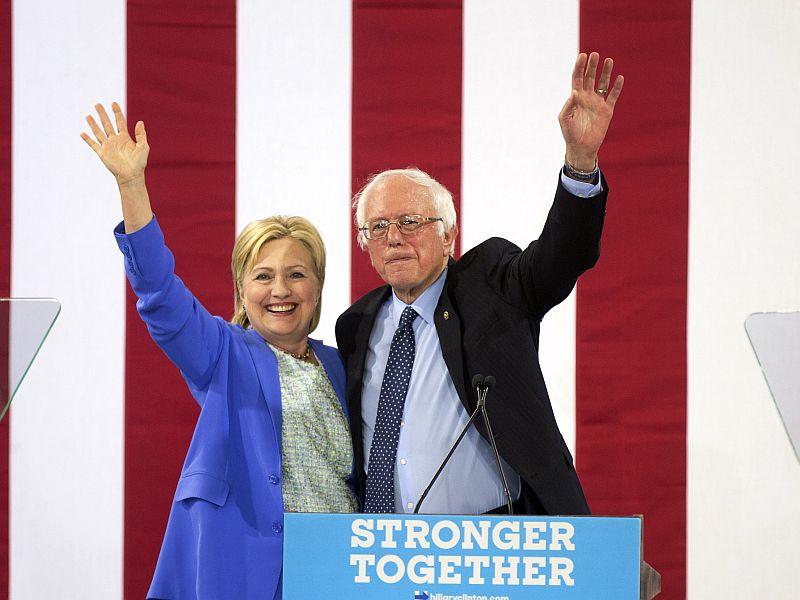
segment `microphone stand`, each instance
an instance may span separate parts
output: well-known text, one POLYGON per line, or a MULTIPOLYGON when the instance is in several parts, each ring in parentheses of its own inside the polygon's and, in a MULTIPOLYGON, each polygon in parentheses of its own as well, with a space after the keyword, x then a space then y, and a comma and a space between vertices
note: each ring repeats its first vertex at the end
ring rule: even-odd
POLYGON ((472 385, 477 391, 477 405, 463 429, 419 499, 412 514, 418 514, 421 505, 468 430, 480 412, 484 422, 502 483, 507 502, 509 516, 514 514, 510 492, 504 472, 501 465, 500 456, 498 452, 485 406, 487 394, 494 385, 496 380, 493 376, 484 376, 477 373, 472 380, 472 385))

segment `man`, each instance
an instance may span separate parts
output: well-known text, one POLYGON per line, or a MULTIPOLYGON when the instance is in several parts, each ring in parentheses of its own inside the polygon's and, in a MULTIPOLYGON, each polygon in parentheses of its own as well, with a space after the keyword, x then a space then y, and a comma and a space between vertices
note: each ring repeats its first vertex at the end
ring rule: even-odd
MULTIPOLYGON (((623 85, 620 75, 610 88, 613 60, 606 59, 597 82, 598 54, 579 54, 572 75, 572 93, 558 116, 567 151, 554 203, 541 235, 523 251, 504 239, 490 238, 454 262, 451 256, 458 231, 452 199, 445 187, 417 169, 386 171, 376 176, 358 195, 356 215, 360 242, 387 286, 366 294, 339 318, 336 329, 338 345, 347 365, 349 406, 359 490, 365 501, 364 512, 412 512, 426 486, 474 408, 477 400, 470 384, 473 374, 495 375, 497 382, 487 405, 496 442, 517 514, 587 514, 589 510, 567 447, 557 427, 538 361, 539 323, 547 311, 568 296, 580 274, 597 262, 608 187, 597 167, 597 156, 623 85)), ((421 507, 427 513, 477 514, 503 511, 507 501, 485 427, 479 420, 462 442, 421 507)))

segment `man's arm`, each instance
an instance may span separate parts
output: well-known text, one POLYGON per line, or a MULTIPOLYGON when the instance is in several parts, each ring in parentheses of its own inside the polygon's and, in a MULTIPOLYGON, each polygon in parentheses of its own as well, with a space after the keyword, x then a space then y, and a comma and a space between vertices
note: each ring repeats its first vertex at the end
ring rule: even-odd
POLYGON ((577 58, 572 74, 572 91, 558 117, 566 147, 564 168, 561 173, 556 197, 541 235, 523 251, 509 243, 498 240, 488 243, 494 250, 486 255, 486 269, 488 282, 506 301, 527 311, 539 319, 551 308, 563 300, 573 288, 580 274, 595 264, 599 255, 600 236, 605 212, 605 201, 608 189, 598 170, 598 154, 613 116, 614 107, 621 92, 624 80, 622 76, 616 76, 613 87, 609 90, 614 60, 607 58, 597 81, 598 53, 580 54, 577 58))
POLYGON ((605 211, 605 202, 608 191, 607 183, 602 179, 602 190, 596 197, 584 198, 571 194, 560 184, 541 235, 523 250, 506 240, 495 238, 488 240, 465 255, 459 263, 468 263, 476 259, 480 262, 487 284, 510 305, 539 320, 554 306, 568 296, 580 275, 595 264, 599 257, 600 239, 605 211))
POLYGON ((607 192, 603 187, 598 166, 598 153, 610 125, 616 102, 622 90, 624 78, 618 74, 611 88, 613 60, 606 57, 598 81, 597 74, 599 55, 593 52, 587 56, 584 52, 578 55, 572 74, 572 91, 559 115, 559 122, 566 147, 565 163, 560 176, 560 185, 544 228, 538 240, 530 245, 511 265, 511 275, 524 283, 528 304, 539 318, 568 295, 573 288, 579 275, 594 265, 599 257, 600 242, 607 192))

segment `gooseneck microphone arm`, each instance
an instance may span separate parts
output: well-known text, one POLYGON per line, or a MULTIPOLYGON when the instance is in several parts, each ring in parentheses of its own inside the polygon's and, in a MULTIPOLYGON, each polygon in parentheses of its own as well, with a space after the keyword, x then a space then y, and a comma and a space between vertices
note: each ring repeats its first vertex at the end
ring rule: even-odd
POLYGON ((500 460, 485 407, 486 397, 489 390, 495 385, 495 378, 491 376, 485 377, 479 373, 472 377, 472 387, 476 389, 478 398, 477 405, 463 429, 419 499, 412 513, 417 514, 423 502, 446 465, 480 412, 486 427, 490 442, 501 478, 508 506, 509 514, 513 514, 511 497, 507 482, 500 460))
POLYGON ((482 388, 483 390, 481 398, 481 387, 478 388, 478 408, 481 412, 493 452, 498 471, 500 475, 507 503, 509 515, 513 515, 513 503, 505 474, 501 464, 500 456, 498 451, 485 406, 485 402, 488 391, 495 385, 495 378, 492 376, 485 376, 482 388))
MULTIPOLYGON (((468 421, 462 430, 460 434, 439 467, 420 497, 412 513, 417 514, 423 502, 441 473, 477 416, 480 409, 480 392, 479 394, 479 404, 472 413, 468 421)), ((478 387, 483 385, 484 379, 483 375, 477 374, 472 379, 473 387, 478 387)))

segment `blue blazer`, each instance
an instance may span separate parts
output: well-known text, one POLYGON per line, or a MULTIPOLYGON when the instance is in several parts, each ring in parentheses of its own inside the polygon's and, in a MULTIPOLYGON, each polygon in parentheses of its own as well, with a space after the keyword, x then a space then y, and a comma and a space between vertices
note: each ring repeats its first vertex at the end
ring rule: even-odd
MULTIPOLYGON (((177 365, 201 409, 174 498, 153 580, 146 598, 161 599, 219 599, 280 598, 283 538, 283 512, 281 454, 282 410, 277 360, 262 337, 253 330, 244 330, 208 313, 174 274, 174 262, 155 217, 146 227, 126 236, 121 223, 114 232, 125 259, 127 276, 138 299, 137 308, 153 339, 177 365)), ((310 339, 313 351, 322 363, 344 410, 345 371, 337 350, 310 339)))

